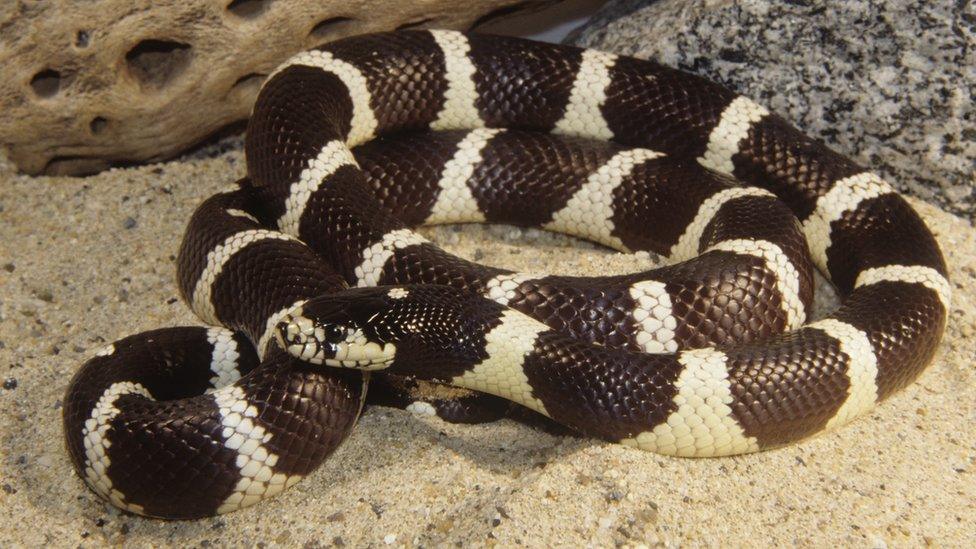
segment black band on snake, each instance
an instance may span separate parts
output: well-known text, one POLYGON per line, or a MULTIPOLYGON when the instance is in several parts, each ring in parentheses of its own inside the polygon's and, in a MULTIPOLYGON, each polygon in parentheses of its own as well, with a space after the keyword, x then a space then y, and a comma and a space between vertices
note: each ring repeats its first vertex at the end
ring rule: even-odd
MULTIPOLYGON (((202 203, 190 221, 177 262, 181 295, 209 328, 171 328, 130 336, 107 347, 84 365, 69 384, 64 406, 64 434, 77 472, 97 494, 123 509, 155 517, 192 518, 239 509, 279 492, 315 469, 349 433, 362 407, 369 376, 401 389, 423 379, 493 394, 539 412, 585 435, 682 457, 729 455, 773 448, 843 424, 912 382, 930 361, 945 329, 950 293, 945 264, 934 238, 911 207, 878 177, 803 134, 764 108, 702 78, 644 60, 517 39, 431 30, 352 37, 294 57, 267 79, 254 109, 246 137, 247 179, 202 203), (448 254, 409 229, 419 224, 490 222, 535 226, 579 236, 619 250, 667 255, 673 265, 636 274, 591 279, 513 272, 472 263, 448 254), (843 298, 840 309, 813 324, 804 324, 813 297, 813 267, 828 277, 843 298)), ((473 397, 454 411, 497 418, 498 399, 479 409, 473 397)))

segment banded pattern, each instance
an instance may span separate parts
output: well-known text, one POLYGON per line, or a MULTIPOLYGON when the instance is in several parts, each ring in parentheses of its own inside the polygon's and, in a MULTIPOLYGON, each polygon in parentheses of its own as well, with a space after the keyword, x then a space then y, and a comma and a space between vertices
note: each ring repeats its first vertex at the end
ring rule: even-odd
POLYGON ((502 400, 465 394, 417 401, 419 380, 448 383, 510 399, 585 434, 682 457, 724 455, 772 448, 843 424, 911 382, 931 360, 944 329, 950 296, 944 261, 932 235, 911 208, 881 179, 797 131, 765 108, 701 78, 643 60, 516 39, 434 31, 407 31, 347 38, 299 55, 279 67, 263 86, 246 137, 248 178, 202 203, 190 220, 178 260, 179 291, 201 319, 215 327, 158 330, 120 340, 88 361, 70 382, 65 400, 64 428, 75 469, 97 494, 123 509, 152 516, 187 518, 232 511, 279 492, 316 468, 348 434, 364 401, 366 378, 354 368, 380 369, 370 386, 389 401, 420 411, 492 420, 508 410, 502 400), (675 261, 662 269, 594 279, 510 272, 454 258, 410 229, 418 224, 472 222, 511 223, 562 231, 626 251, 650 251, 675 261), (832 280, 844 298, 842 307, 827 318, 803 327, 813 290, 813 265, 832 280), (314 355, 348 370, 311 366, 291 356, 309 351, 296 341, 318 345, 314 355))
POLYGON ((673 398, 674 411, 652 430, 639 433, 636 437, 622 439, 621 443, 656 452, 683 456, 710 456, 736 454, 757 451, 759 447, 756 438, 747 437, 734 417, 731 405, 734 401, 728 377, 727 357, 722 353, 709 348, 682 352, 676 360, 684 367, 674 384, 677 391, 673 398))

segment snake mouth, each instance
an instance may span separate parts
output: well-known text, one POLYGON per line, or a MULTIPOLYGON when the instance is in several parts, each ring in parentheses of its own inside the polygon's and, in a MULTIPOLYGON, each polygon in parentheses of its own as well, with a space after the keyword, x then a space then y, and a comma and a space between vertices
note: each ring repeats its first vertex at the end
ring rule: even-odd
POLYGON ((278 344, 292 356, 308 364, 373 371, 388 368, 395 358, 396 346, 392 343, 381 343, 369 340, 361 329, 339 325, 322 325, 302 315, 300 309, 285 316, 275 329, 275 336, 278 344))

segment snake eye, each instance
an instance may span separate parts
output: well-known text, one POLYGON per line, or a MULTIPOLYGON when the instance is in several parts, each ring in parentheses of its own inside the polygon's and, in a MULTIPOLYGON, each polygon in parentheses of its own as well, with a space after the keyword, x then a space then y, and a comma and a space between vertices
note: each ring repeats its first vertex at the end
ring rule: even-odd
POLYGON ((344 332, 338 326, 334 325, 328 325, 323 327, 324 335, 324 341, 331 343, 338 343, 344 339, 344 332))

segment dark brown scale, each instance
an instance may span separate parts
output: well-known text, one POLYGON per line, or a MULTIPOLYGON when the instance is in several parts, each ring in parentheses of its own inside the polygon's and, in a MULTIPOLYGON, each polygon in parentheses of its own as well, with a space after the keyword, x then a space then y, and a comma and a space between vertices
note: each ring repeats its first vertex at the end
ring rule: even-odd
POLYGON ((610 143, 578 139, 558 139, 546 134, 528 132, 511 131, 496 134, 482 152, 482 160, 475 169, 470 180, 473 194, 488 222, 528 226, 540 226, 552 220, 553 213, 563 208, 588 177, 622 148, 610 143))
MULTIPOLYGON (((116 400, 116 407, 122 411, 113 423, 108 435, 113 441, 108 453, 112 460, 107 472, 111 476, 114 488, 125 494, 127 503, 144 506, 145 514, 170 518, 197 518, 211 514, 232 491, 239 478, 233 466, 238 453, 223 446, 220 435, 222 428, 220 414, 212 399, 203 398, 156 402, 137 395, 125 395, 116 400), (162 416, 180 418, 174 422, 159 421, 162 416), (180 475, 173 475, 172 471, 180 471, 180 475), (157 478, 166 482, 153 482, 157 478)), ((127 356, 119 358, 130 360, 138 357, 127 356)))
POLYGON ((823 429, 846 399, 850 382, 847 376, 848 359, 839 349, 837 342, 819 330, 802 329, 756 343, 737 346, 727 350, 729 373, 734 401, 732 413, 747 437, 755 437, 762 448, 774 447, 806 437, 823 429))
POLYGON ((177 282, 183 301, 190 303, 195 285, 207 265, 207 254, 223 241, 235 234, 255 227, 254 223, 244 218, 228 215, 226 209, 247 210, 247 202, 244 192, 235 192, 221 194, 210 197, 197 207, 189 222, 181 244, 177 274, 177 282))
POLYGON ((884 282, 856 289, 848 297, 841 308, 833 316, 842 321, 852 324, 866 333, 878 358, 879 369, 877 379, 879 402, 908 385, 925 367, 931 360, 936 351, 947 321, 946 312, 935 292, 919 285, 895 282, 884 282))
POLYGON ((773 274, 767 271, 762 260, 754 257, 745 258, 721 251, 713 251, 700 256, 694 265, 687 263, 676 265, 667 272, 667 289, 673 300, 673 313, 677 321, 676 338, 680 348, 697 348, 760 340, 785 331, 787 320, 773 274))
MULTIPOLYGON (((550 129, 561 115, 579 63, 578 50, 567 49, 559 52, 520 40, 471 38, 472 57, 478 70, 474 81, 481 91, 479 108, 488 125, 502 125, 517 128, 550 129)), ((515 186, 516 180, 530 189, 538 168, 526 170, 529 165, 544 166, 546 156, 531 156, 547 138, 526 137, 518 132, 505 132, 489 142, 479 180, 472 183, 478 203, 487 211, 504 211, 499 220, 526 224, 548 219, 582 184, 597 162, 617 151, 606 145, 586 146, 574 143, 549 148, 567 151, 550 159, 571 160, 576 167, 562 173, 543 171, 540 175, 561 175, 575 181, 561 192, 557 186, 538 187, 552 190, 549 195, 500 194, 484 190, 515 186), (487 203, 504 198, 532 198, 511 203, 487 203), (518 219, 525 209, 529 219, 518 219), (524 170, 530 175, 523 181, 524 170)), ((617 198, 624 204, 616 209, 615 232, 622 240, 645 244, 654 252, 669 251, 681 229, 691 221, 702 199, 730 183, 698 167, 679 168, 669 161, 652 160, 635 170, 634 177, 643 177, 644 195, 660 199, 636 200, 636 186, 621 185, 617 198), (655 227, 668 227, 659 241, 652 238, 655 227)), ((310 198, 300 232, 304 241, 353 283, 362 250, 399 225, 393 218, 381 214, 381 207, 362 192, 360 179, 344 168, 331 177, 328 185, 310 198)), ((486 282, 504 271, 487 268, 450 256, 431 244, 396 251, 386 265, 380 282, 384 284, 437 283, 483 292, 486 282)), ((374 108, 397 90, 401 79, 389 76, 417 73, 404 68, 413 63, 424 65, 444 60, 423 58, 405 49, 388 57, 369 56, 360 62, 368 80, 381 71, 372 64, 383 58, 388 63, 384 79, 371 88, 374 108)), ((600 314, 575 319, 539 318, 562 327, 581 329, 579 336, 592 340, 622 341, 621 331, 600 314)), ((271 174, 250 170, 261 194, 286 196, 271 174)), ((671 93, 678 80, 672 81, 674 71, 644 62, 642 70, 662 75, 660 93, 671 93)), ((580 293, 574 289, 546 288, 550 300, 570 303, 580 293)), ((412 101, 416 124, 425 124, 432 120, 430 105, 412 101)), ((689 340, 709 341, 713 334, 729 335, 740 331, 727 322, 729 332, 713 329, 706 335, 689 334, 689 340)), ((350 56, 347 41, 336 46, 339 58, 350 56)), ((267 85, 273 89, 287 78, 287 69, 267 85)), ((791 232, 800 240, 797 223, 789 222, 782 232, 791 232)), ((426 186, 433 189, 439 176, 429 171, 426 186)), ((433 194, 417 193, 425 207, 433 194)), ((422 161, 420 167, 444 166, 441 162, 422 161)), ((413 123, 400 120, 396 129, 413 128, 413 123)), ((367 168, 366 173, 385 175, 391 173, 367 168)), ((752 322, 749 327, 765 328, 767 322, 752 322)), ((370 38, 359 45, 372 52, 370 38)), ((379 190, 390 185, 376 184, 371 186, 379 190)), ((406 217, 420 218, 415 210, 406 217)), ((398 203, 419 208, 421 204, 398 203)), ((304 123, 314 125, 305 115, 304 123)), ((383 150, 374 146, 366 151, 383 150)), ((657 273, 645 273, 651 279, 657 273)))
MULTIPOLYGON (((586 434, 613 440, 635 435, 664 420, 674 409, 675 381, 682 368, 673 356, 633 353, 589 344, 550 329, 540 333, 534 350, 525 356, 524 371, 533 389, 533 397, 539 399, 554 420, 586 434)), ((463 374, 486 359, 486 335, 501 324, 502 306, 454 288, 434 285, 406 286, 407 298, 388 300, 383 288, 366 288, 313 300, 306 305, 303 314, 323 323, 350 321, 370 332, 379 341, 396 342, 396 357, 386 372, 440 382, 445 382, 463 374), (426 327, 421 330, 409 328, 412 322, 426 327)))
POLYGON ((600 278, 588 278, 551 276, 520 285, 515 292, 515 296, 509 303, 509 307, 524 313, 542 322, 555 330, 559 330, 585 341, 617 348, 639 349, 635 336, 636 325, 630 314, 633 309, 634 302, 628 291, 631 282, 629 276, 600 278))
MULTIPOLYGON (((708 171, 699 166, 668 157, 662 157, 639 164, 614 192, 614 203, 621 205, 616 208, 612 219, 615 228, 614 233, 630 250, 644 250, 667 256, 671 255, 671 249, 694 218, 703 202, 717 192, 739 184, 708 171)), ((781 230, 790 232, 790 224, 782 224, 781 230)), ((795 234, 802 239, 802 234, 796 229, 795 234)))
MULTIPOLYGON (((481 152, 482 160, 475 166, 468 185, 487 221, 525 226, 539 226, 551 220, 553 212, 560 210, 592 173, 623 147, 610 143, 576 138, 559 138, 546 134, 511 130, 499 133, 492 137, 481 152)), ((372 193, 389 213, 411 227, 419 226, 427 219, 439 193, 438 183, 445 165, 455 154, 458 143, 470 132, 466 130, 405 133, 380 138, 352 149, 356 159, 366 174, 366 182, 372 193)))
POLYGON ((362 262, 361 251, 379 241, 390 231, 404 227, 400 221, 388 215, 374 197, 370 195, 364 182, 363 173, 349 166, 343 166, 329 179, 329 183, 309 198, 300 226, 300 234, 306 245, 318 254, 350 283, 356 281, 355 268, 362 262))
MULTIPOLYGON (((223 447, 219 437, 221 429, 216 408, 211 399, 177 400, 181 410, 174 410, 139 396, 122 396, 114 404, 123 412, 112 423, 108 435, 114 441, 110 448, 110 465, 107 471, 116 486, 124 488, 127 502, 147 506, 147 511, 160 516, 177 516, 183 518, 209 515, 232 490, 238 478, 231 468, 237 453, 223 447), (208 466, 185 468, 184 464, 196 459, 206 460, 208 466), (180 472, 177 483, 155 481, 170 477, 169 471, 180 472), (182 418, 171 429, 169 417, 182 418), (177 412, 177 416, 157 415, 161 412, 177 412)), ((82 432, 98 400, 111 385, 121 380, 137 382, 162 399, 201 395, 210 385, 209 354, 183 342, 206 342, 205 328, 175 328, 148 332, 114 342, 114 354, 92 358, 74 376, 68 386, 64 401, 63 419, 69 453, 77 471, 84 477, 86 457, 82 432)), ((257 356, 245 345, 242 362, 252 368, 257 362, 257 356)))
POLYGON ((726 202, 707 225, 702 233, 699 249, 703 251, 720 242, 737 239, 762 240, 776 244, 795 268, 799 279, 799 300, 807 307, 812 303, 814 291, 813 267, 806 239, 799 223, 791 211, 781 202, 774 197, 744 196, 726 202))
POLYGON ((386 264, 378 285, 414 284, 419 283, 447 285, 475 293, 482 293, 488 280, 498 275, 509 271, 477 264, 452 255, 433 244, 423 244, 398 250, 386 264))
POLYGON ((292 306, 298 300, 333 292, 345 286, 342 280, 335 272, 321 270, 318 265, 310 261, 308 250, 301 242, 273 240, 262 240, 249 245, 247 253, 237 254, 228 261, 214 282, 211 299, 222 325, 247 332, 256 340, 265 332, 267 318, 284 308, 292 306), (270 285, 262 281, 280 281, 275 285, 270 285))
POLYGON ((820 141, 808 137, 777 115, 771 114, 751 126, 747 137, 739 145, 739 151, 733 158, 735 177, 748 184, 765 188, 775 194, 789 206, 801 221, 805 221, 813 211, 818 198, 830 190, 835 181, 865 171, 862 167, 828 148, 820 141))
POLYGON ((847 213, 832 224, 831 237, 832 245, 827 251, 828 265, 834 282, 841 291, 848 292, 853 288, 858 273, 870 268, 892 265, 914 265, 930 267, 943 275, 947 272, 943 258, 935 240, 917 214, 903 198, 895 194, 887 194, 863 201, 857 209, 847 213))
MULTIPOLYGON (((619 58, 611 71, 613 80, 607 92, 604 114, 618 142, 661 150, 691 163, 704 152, 708 136, 735 95, 702 79, 644 61, 619 58)), ((827 192, 836 180, 861 172, 861 168, 799 133, 773 114, 753 126, 734 159, 736 177, 776 192, 802 218, 806 218, 815 206, 816 198, 827 192)), ((544 91, 572 73, 559 61, 535 70, 541 74, 529 75, 538 62, 546 62, 553 54, 550 48, 503 38, 490 42, 491 48, 480 48, 489 42, 476 38, 472 40, 475 64, 478 68, 477 84, 498 97, 483 99, 479 107, 488 124, 520 128, 549 129, 559 117, 546 111, 539 99, 544 91), (518 87, 505 74, 517 74, 518 87), (532 109, 521 107, 523 99, 532 109)), ((798 402, 796 409, 773 411, 758 409, 750 428, 763 444, 776 444, 800 437, 821 427, 841 403, 839 395, 834 401, 798 402), (774 427, 779 418, 785 422, 785 427, 774 427)), ((766 383, 759 395, 781 394, 793 397, 788 384, 815 366, 808 361, 827 360, 819 340, 789 338, 789 344, 767 357, 775 363, 792 369, 788 379, 779 376, 755 381, 766 383)), ((724 312, 717 317, 709 314, 705 304, 687 307, 686 316, 696 313, 705 330, 736 336, 743 330, 735 321, 744 308, 769 306, 776 298, 765 292, 746 292, 739 299, 715 298, 715 305, 724 312)), ((907 220, 903 241, 916 243, 933 257, 931 262, 941 267, 941 257, 933 241, 914 214, 901 218, 896 211, 877 215, 907 220)), ((895 371, 918 373, 911 361, 902 356, 883 355, 881 367, 895 371)), ((720 239, 719 233, 735 234, 735 222, 723 218, 710 223, 705 239, 720 239)), ((775 230, 765 231, 791 258, 801 254, 799 239, 779 239, 775 230)), ((414 272, 421 277, 435 274, 439 281, 451 280, 450 269, 441 270, 431 262, 414 272)), ((547 314, 559 315, 558 291, 545 294, 553 303, 535 299, 547 314)), ((849 246, 836 240, 829 253, 854 258, 862 257, 849 246)), ((886 265, 899 260, 898 252, 886 253, 883 248, 873 261, 886 265)), ((912 341, 921 357, 930 355, 934 342, 912 341)), ((738 320, 752 329, 762 330, 762 322, 753 317, 738 320)), ((809 277, 801 274, 801 294, 809 296, 809 277)), ((849 287, 851 280, 845 281, 840 268, 831 268, 832 274, 840 274, 841 290, 849 287)), ((566 48, 563 53, 572 65, 577 63, 575 50, 566 48)), ((587 326, 577 318, 569 318, 565 325, 587 326)), ((698 298, 678 299, 677 309, 698 298)), ((520 287, 516 300, 532 293, 520 287)), ((402 264, 396 267, 402 273, 412 268, 402 264)), ((774 366, 763 362, 758 373, 774 366)), ((900 334, 889 334, 895 341, 902 342, 900 334)), ((417 258, 404 255, 405 263, 417 258)), ((849 231, 853 239, 862 233, 849 231)), ((862 215, 859 208, 851 217, 862 215)))
MULTIPOLYGON (((607 142, 512 130, 495 134, 481 152, 482 159, 469 178, 469 186, 488 222, 539 227, 551 221, 554 213, 562 209, 588 178, 612 157, 627 148, 607 142)), ((615 191, 614 234, 633 250, 645 250, 666 255, 695 215, 704 199, 721 190, 738 185, 735 181, 710 172, 694 164, 664 158, 649 160, 637 166, 615 191)), ((366 183, 387 211, 410 226, 419 226, 429 214, 439 190, 437 185, 446 162, 450 160, 467 131, 399 134, 375 140, 352 150, 367 176, 366 183)), ((750 214, 761 219, 766 212, 777 221, 789 210, 778 204, 769 208, 759 207, 750 214)), ((795 221, 784 221, 777 232, 801 241, 803 237, 795 221)))
POLYGON ((399 135, 379 137, 353 149, 356 160, 364 172, 367 186, 388 213, 410 227, 422 225, 436 202, 438 192, 437 177, 443 170, 445 165, 453 156, 459 142, 467 132, 445 132, 404 133, 399 135), (423 145, 418 146, 417 138, 423 138, 423 145))
POLYGON ((317 468, 345 439, 357 420, 366 388, 362 374, 356 371, 332 372, 310 368, 305 364, 290 357, 276 346, 272 346, 261 365, 240 384, 244 390, 248 401, 258 409, 257 424, 265 428, 272 437, 261 444, 279 457, 274 470, 290 475, 307 475, 317 468))
POLYGON ((580 62, 581 50, 577 48, 565 48, 561 50, 541 48, 535 43, 522 40, 474 34, 469 36, 471 54, 476 70, 474 81, 478 92, 477 107, 487 126, 550 131, 563 115, 580 62))
POLYGON ((694 162, 705 150, 710 132, 718 122, 724 109, 736 96, 731 91, 697 76, 649 61, 619 56, 610 71, 611 78, 602 112, 617 142, 627 145, 644 147, 665 152, 678 159, 694 162))
MULTIPOLYGON (((223 325, 243 331, 256 343, 266 329, 266 320, 273 314, 301 299, 336 291, 346 286, 343 279, 304 244, 296 241, 262 240, 249 245, 246 253, 236 254, 225 264, 212 287, 212 298, 217 316, 223 325)), ((247 230, 261 229, 261 226, 245 218, 228 214, 227 209, 246 209, 245 191, 215 195, 203 203, 192 216, 180 250, 177 273, 181 294, 186 302, 191 303, 196 283, 207 264, 208 253, 229 236, 247 230)))
POLYGON ((636 340, 637 325, 631 316, 635 303, 629 292, 631 285, 644 279, 665 280, 674 315, 678 322, 675 340, 679 349, 695 348, 756 340, 784 331, 786 321, 774 276, 766 270, 759 258, 737 256, 724 252, 712 252, 699 257, 694 263, 682 263, 643 273, 608 277, 569 277, 551 276, 521 283, 508 306, 522 312, 553 328, 585 341, 616 348, 638 351, 642 349, 636 340))
POLYGON ((334 140, 344 140, 349 131, 353 104, 345 86, 337 76, 312 67, 297 66, 273 76, 263 87, 255 106, 255 111, 263 115, 252 117, 249 121, 245 146, 249 178, 263 191, 260 203, 264 206, 264 220, 277 219, 284 210, 283 200, 291 182, 298 180, 309 159, 317 156, 323 145, 334 140))
MULTIPOLYGON (((85 450, 80 434, 104 390, 121 379, 145 386, 155 400, 138 395, 122 395, 114 403, 120 411, 108 430, 110 465, 107 472, 115 489, 122 491, 127 503, 143 506, 147 515, 171 518, 197 518, 213 514, 218 505, 232 492, 240 477, 235 463, 238 453, 224 446, 220 414, 212 398, 202 394, 210 385, 210 351, 199 347, 206 342, 206 328, 189 327, 161 329, 132 336, 114 343, 114 354, 92 358, 74 377, 65 396, 63 417, 65 432, 79 434, 68 438, 68 449, 77 470, 84 476, 85 450)), ((266 447, 280 456, 276 469, 289 474, 309 474, 345 437, 353 423, 361 395, 361 375, 355 372, 310 372, 280 351, 258 367, 258 358, 244 336, 236 336, 239 370, 246 376, 240 386, 260 414, 253 420, 274 435, 266 447)))
POLYGON ((586 434, 610 440, 629 438, 665 421, 676 408, 673 399, 677 391, 674 383, 683 367, 670 355, 654 355, 636 354, 589 345, 556 332, 540 333, 535 350, 526 357, 523 370, 534 389, 533 396, 541 401, 552 419, 586 434))
POLYGON ((367 35, 361 36, 353 40, 338 40, 321 49, 332 52, 337 58, 351 62, 366 78, 370 92, 370 104, 379 124, 380 132, 388 134, 411 129, 426 129, 427 124, 436 119, 447 88, 443 53, 428 32, 404 32, 367 35))

